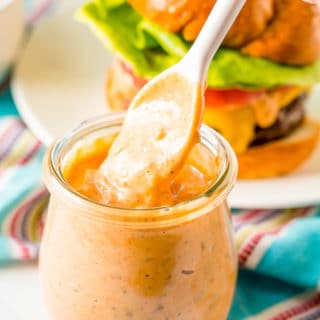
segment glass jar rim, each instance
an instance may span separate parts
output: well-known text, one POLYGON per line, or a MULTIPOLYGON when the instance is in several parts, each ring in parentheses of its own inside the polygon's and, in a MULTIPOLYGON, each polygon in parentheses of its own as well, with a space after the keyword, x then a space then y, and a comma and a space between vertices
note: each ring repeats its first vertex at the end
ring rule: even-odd
POLYGON ((207 190, 192 198, 176 204, 168 206, 148 208, 130 208, 116 207, 96 202, 88 198, 77 191, 67 182, 62 173, 61 166, 62 156, 66 148, 71 148, 82 138, 99 130, 116 127, 120 128, 126 112, 121 112, 104 115, 92 118, 83 122, 54 143, 48 150, 44 163, 44 174, 47 186, 51 192, 53 186, 57 187, 66 197, 81 206, 85 212, 86 207, 90 212, 94 211, 97 218, 107 218, 129 223, 136 222, 160 221, 171 220, 180 217, 196 210, 198 211, 206 205, 205 199, 211 199, 211 204, 218 205, 221 201, 225 200, 235 183, 238 171, 237 160, 233 150, 229 144, 221 135, 211 128, 204 124, 200 128, 200 142, 212 153, 218 146, 223 151, 221 164, 219 169, 219 173, 217 178, 207 190), (139 219, 134 213, 139 211, 139 219), (87 207, 91 206, 91 210, 87 207), (93 211, 92 206, 95 206, 93 211), (174 209, 175 214, 172 213, 174 209))

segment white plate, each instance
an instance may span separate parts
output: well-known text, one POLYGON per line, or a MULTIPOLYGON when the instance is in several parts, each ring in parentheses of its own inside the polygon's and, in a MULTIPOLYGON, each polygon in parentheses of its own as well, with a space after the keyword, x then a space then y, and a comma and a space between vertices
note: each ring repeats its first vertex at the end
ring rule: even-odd
POLYGON ((87 27, 74 19, 74 12, 77 4, 81 5, 81 0, 63 1, 64 5, 51 18, 42 22, 33 32, 22 54, 15 71, 12 84, 14 99, 21 115, 37 136, 47 145, 51 143, 53 139, 59 136, 85 119, 107 112, 105 102, 103 86, 105 82, 106 71, 112 57, 96 39, 87 27))
MULTIPOLYGON (((19 110, 22 116, 38 137, 47 144, 83 120, 107 112, 104 95, 104 86, 106 70, 112 57, 86 27, 73 19, 74 5, 80 1, 73 1, 69 6, 62 9, 49 20, 40 25, 33 33, 19 62, 13 81, 13 94, 19 110)), ((233 207, 250 208, 262 207, 267 208, 291 207, 320 203, 320 144, 318 149, 307 163, 297 171, 286 177, 260 180, 242 181, 238 182, 230 197, 230 202, 233 207)), ((309 111, 320 119, 320 86, 311 97, 308 107, 309 111)))

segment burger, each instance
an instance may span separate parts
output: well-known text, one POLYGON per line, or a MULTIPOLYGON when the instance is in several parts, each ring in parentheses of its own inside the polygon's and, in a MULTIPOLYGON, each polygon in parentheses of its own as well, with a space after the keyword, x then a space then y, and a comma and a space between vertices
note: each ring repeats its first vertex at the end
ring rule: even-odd
MULTIPOLYGON (((219 132, 230 142, 239 159, 239 178, 261 178, 282 175, 294 170, 308 158, 317 144, 319 137, 319 124, 307 116, 304 108, 306 100, 313 86, 320 81, 320 7, 300 0, 247 0, 246 4, 225 38, 221 47, 214 58, 209 68, 205 98, 204 121, 219 132)), ((116 53, 114 60, 107 72, 106 89, 106 97, 109 107, 115 111, 126 110, 135 95, 150 79, 177 62, 184 56, 197 36, 216 0, 93 0, 81 7, 78 17, 89 24, 105 45, 116 53)))

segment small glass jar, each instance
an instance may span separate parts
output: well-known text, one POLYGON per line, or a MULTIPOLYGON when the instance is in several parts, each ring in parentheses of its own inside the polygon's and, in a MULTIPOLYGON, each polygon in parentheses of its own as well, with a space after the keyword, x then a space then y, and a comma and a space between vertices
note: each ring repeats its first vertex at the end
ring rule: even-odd
POLYGON ((73 189, 63 177, 63 167, 71 149, 88 138, 113 136, 120 130, 124 114, 113 114, 105 117, 86 122, 56 143, 48 150, 44 162, 44 177, 51 196, 40 256, 40 270, 42 287, 48 311, 53 320, 222 320, 226 318, 230 307, 236 282, 237 262, 230 220, 230 211, 225 200, 235 182, 237 171, 237 164, 235 156, 228 143, 218 134, 207 126, 201 127, 201 143, 216 156, 220 158, 219 176, 207 191, 193 199, 168 207, 148 209, 122 209, 96 203, 86 198, 73 189))

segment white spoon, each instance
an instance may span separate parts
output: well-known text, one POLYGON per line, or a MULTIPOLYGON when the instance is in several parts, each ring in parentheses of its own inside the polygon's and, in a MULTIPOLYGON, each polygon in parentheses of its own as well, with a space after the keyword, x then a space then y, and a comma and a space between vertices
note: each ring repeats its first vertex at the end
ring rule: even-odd
POLYGON ((127 205, 134 206, 156 206, 164 202, 168 194, 169 184, 176 172, 180 167, 198 138, 198 134, 201 124, 204 105, 204 91, 208 68, 213 57, 244 4, 246 0, 218 0, 215 5, 196 40, 190 50, 181 61, 156 77, 144 86, 134 99, 130 106, 120 134, 113 144, 106 159, 101 167, 101 174, 118 190, 117 197, 132 201, 127 205))

